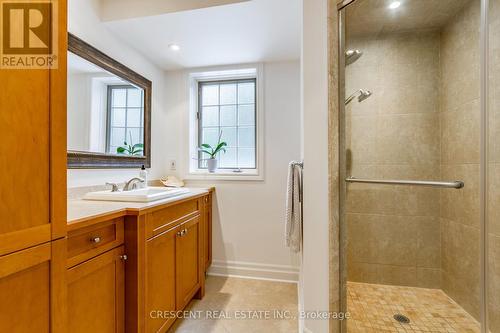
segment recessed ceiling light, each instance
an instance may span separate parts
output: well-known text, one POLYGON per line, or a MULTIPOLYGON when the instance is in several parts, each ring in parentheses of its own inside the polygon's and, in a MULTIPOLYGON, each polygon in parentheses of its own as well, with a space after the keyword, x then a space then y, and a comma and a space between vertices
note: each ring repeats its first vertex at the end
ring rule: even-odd
POLYGON ((176 44, 171 44, 168 46, 170 50, 174 51, 178 51, 180 50, 180 46, 176 44))
POLYGON ((390 9, 395 9, 401 6, 401 2, 399 1, 393 1, 389 6, 390 9))

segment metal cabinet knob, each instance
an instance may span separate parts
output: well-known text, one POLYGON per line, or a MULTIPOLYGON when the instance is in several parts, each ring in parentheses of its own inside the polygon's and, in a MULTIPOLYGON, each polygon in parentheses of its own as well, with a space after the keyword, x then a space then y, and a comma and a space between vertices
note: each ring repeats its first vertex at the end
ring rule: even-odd
POLYGON ((128 257, 125 253, 124 255, 120 255, 120 257, 119 258, 124 261, 125 261, 129 258, 128 257))
POLYGON ((177 231, 177 236, 182 237, 183 237, 187 234, 188 230, 186 229, 184 229, 182 230, 178 232, 177 231))
POLYGON ((96 243, 96 244, 101 242, 101 238, 99 237, 93 237, 95 238, 91 238, 91 242, 96 243))

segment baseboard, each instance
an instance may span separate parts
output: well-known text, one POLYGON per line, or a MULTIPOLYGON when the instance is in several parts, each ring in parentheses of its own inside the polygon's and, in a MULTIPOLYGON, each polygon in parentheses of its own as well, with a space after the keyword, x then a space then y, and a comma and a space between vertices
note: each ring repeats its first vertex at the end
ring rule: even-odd
POLYGON ((298 283, 299 275, 299 268, 293 266, 264 264, 232 261, 222 261, 214 260, 208 271, 208 275, 219 276, 223 276, 244 278, 266 280, 298 283))

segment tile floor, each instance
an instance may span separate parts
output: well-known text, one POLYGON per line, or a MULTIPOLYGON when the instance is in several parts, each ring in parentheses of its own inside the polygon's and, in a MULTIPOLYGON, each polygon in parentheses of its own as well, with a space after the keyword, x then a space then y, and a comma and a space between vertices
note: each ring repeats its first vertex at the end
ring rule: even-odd
POLYGON ((168 332, 170 333, 294 333, 298 332, 297 310, 298 306, 297 293, 297 284, 224 277, 209 276, 206 281, 206 294, 202 300, 193 300, 186 310, 195 312, 192 318, 178 319, 168 332), (198 316, 196 311, 200 311, 199 318, 193 318, 198 316), (241 319, 246 316, 252 319, 241 319))
POLYGON ((348 333, 357 333, 362 332, 371 333, 394 332, 444 332, 449 333, 454 332, 458 333, 481 332, 478 322, 465 311, 441 290, 393 286, 348 282, 348 307, 351 317, 348 321, 348 333), (405 315, 412 321, 408 324, 400 324, 392 317, 397 313, 405 315))

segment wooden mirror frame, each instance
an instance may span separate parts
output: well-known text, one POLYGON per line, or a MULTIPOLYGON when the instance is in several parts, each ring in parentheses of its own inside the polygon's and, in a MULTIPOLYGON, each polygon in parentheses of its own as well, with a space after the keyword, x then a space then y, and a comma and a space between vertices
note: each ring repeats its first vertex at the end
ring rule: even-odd
POLYGON ((68 51, 69 51, 113 74, 143 89, 144 91, 144 148, 143 152, 144 156, 117 155, 82 151, 72 151, 68 150, 67 155, 68 165, 68 169, 95 169, 118 168, 136 168, 145 165, 148 169, 151 165, 151 100, 152 82, 80 39, 72 34, 68 33, 68 51))

